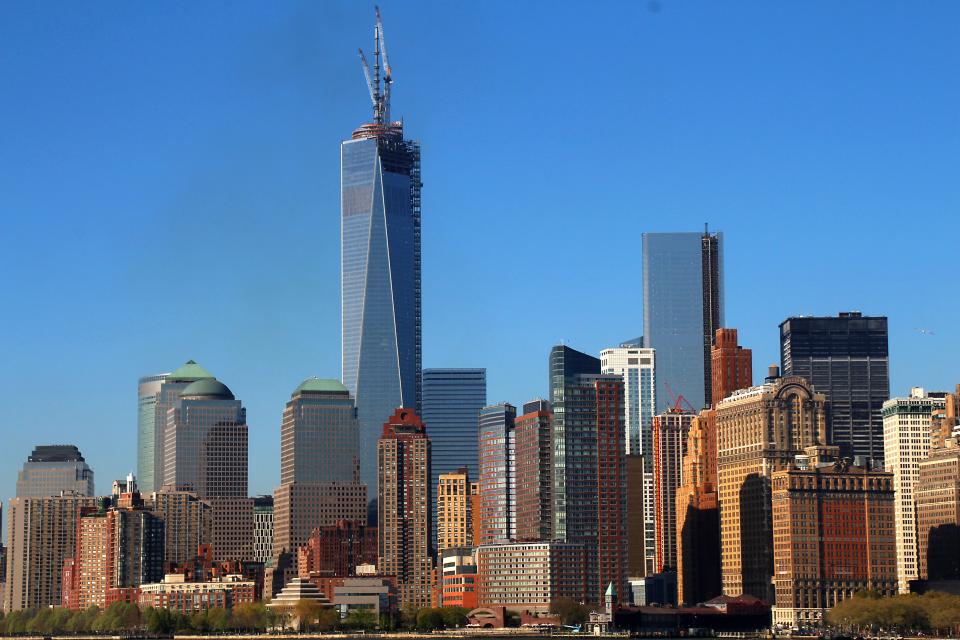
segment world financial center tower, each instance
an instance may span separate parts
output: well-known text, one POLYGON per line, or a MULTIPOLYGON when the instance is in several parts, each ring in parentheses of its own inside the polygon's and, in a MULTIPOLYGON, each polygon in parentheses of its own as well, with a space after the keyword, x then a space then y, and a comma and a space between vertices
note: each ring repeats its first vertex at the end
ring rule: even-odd
POLYGON ((351 139, 341 143, 341 262, 342 380, 356 401, 360 426, 360 452, 361 480, 368 486, 368 495, 377 496, 377 444, 384 422, 401 406, 421 411, 421 269, 420 152, 418 143, 404 138, 402 122, 390 121, 390 92, 392 76, 383 39, 383 31, 378 12, 375 33, 374 67, 372 75, 361 50, 361 57, 373 106, 374 120, 355 129, 351 139))

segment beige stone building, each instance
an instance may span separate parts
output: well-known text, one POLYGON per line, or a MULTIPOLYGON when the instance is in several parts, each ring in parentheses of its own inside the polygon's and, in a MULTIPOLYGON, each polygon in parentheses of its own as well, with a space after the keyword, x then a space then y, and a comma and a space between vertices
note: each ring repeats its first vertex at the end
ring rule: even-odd
POLYGON ((438 553, 447 549, 469 547, 473 545, 473 519, 475 515, 472 508, 471 485, 468 469, 461 468, 456 471, 439 475, 437 502, 437 549, 438 553))
POLYGON ((795 376, 780 378, 778 367, 772 366, 764 384, 735 392, 717 404, 718 496, 720 515, 722 588, 728 596, 746 594, 772 601, 773 560, 770 479, 773 473, 787 468, 806 447, 823 444, 826 436, 825 397, 815 391, 805 379, 795 376))
POLYGON ((157 491, 152 493, 147 501, 147 509, 164 521, 164 562, 167 566, 184 563, 196 557, 200 545, 212 544, 212 511, 209 502, 199 499, 195 493, 172 486, 163 486, 157 491))
POLYGON ((917 522, 917 551, 918 577, 927 580, 960 580, 960 437, 945 438, 942 445, 930 451, 929 457, 920 462, 918 477, 914 493, 916 502, 917 522))

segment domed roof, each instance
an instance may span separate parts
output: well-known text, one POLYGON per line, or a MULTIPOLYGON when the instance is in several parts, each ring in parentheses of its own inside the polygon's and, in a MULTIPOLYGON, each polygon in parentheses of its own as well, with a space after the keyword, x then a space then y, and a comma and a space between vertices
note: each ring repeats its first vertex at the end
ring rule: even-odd
POLYGON ((215 377, 207 371, 193 360, 189 361, 166 376, 166 381, 179 381, 190 382, 203 379, 212 379, 215 377))
POLYGON ((213 378, 195 380, 180 392, 180 397, 204 397, 224 399, 234 399, 234 396, 227 386, 213 378))
POLYGON ((321 379, 313 377, 305 380, 297 387, 291 395, 294 396, 301 393, 308 392, 348 392, 348 390, 339 380, 333 379, 321 379))

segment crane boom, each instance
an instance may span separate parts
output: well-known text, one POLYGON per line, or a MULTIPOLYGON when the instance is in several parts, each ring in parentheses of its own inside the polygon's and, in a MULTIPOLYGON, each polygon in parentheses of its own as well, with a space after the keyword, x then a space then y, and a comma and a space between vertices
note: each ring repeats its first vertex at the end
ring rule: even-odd
POLYGON ((372 80, 368 64, 362 49, 358 49, 358 51, 366 81, 372 104, 375 106, 377 105, 377 93, 372 80))

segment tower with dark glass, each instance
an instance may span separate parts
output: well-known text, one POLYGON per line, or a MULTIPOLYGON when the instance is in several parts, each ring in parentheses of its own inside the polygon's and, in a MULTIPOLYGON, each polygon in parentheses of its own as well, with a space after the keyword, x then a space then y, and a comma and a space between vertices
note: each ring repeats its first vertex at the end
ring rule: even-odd
POLYGON ((351 139, 341 143, 341 268, 342 380, 356 401, 360 430, 361 481, 369 487, 371 496, 377 495, 377 443, 384 421, 400 406, 420 412, 421 342, 420 144, 404 138, 402 122, 390 120, 390 94, 392 75, 384 44, 382 23, 377 13, 374 60, 372 75, 361 50, 361 57, 373 106, 373 120, 354 131, 351 139))

